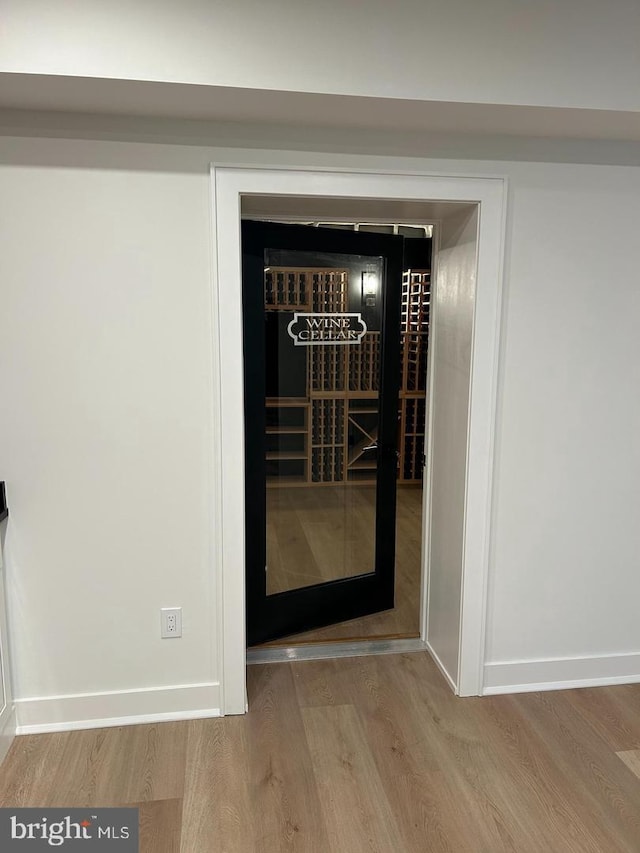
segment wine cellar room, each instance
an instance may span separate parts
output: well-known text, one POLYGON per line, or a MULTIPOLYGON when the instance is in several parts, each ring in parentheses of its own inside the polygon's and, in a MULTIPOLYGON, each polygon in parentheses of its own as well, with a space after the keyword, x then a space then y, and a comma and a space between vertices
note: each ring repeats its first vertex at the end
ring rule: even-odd
MULTIPOLYGON (((376 517, 381 505, 376 493, 378 423, 381 367, 384 265, 370 256, 298 252, 294 249, 266 251, 264 262, 266 536, 266 591, 268 596, 348 578, 370 571, 375 559, 376 517), (356 344, 291 346, 291 328, 298 311, 320 315, 359 315, 366 330, 356 344)), ((432 224, 400 219, 341 217, 301 219, 279 215, 276 220, 316 228, 404 237, 400 317, 400 360, 397 406, 394 599, 392 608, 272 640, 263 647, 419 638, 421 606, 424 456, 432 258, 432 224)), ((269 216, 245 215, 247 219, 273 221, 269 216)))

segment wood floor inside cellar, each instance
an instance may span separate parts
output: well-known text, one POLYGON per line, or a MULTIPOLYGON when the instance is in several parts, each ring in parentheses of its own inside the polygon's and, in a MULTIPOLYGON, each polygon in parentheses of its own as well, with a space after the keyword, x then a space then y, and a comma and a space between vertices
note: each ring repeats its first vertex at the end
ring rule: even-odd
MULTIPOLYGON (((267 489, 267 592, 271 594, 370 571, 374 563, 376 486, 371 485, 312 486, 267 489)), ((409 638, 419 636, 420 591, 421 585, 422 489, 418 485, 399 485, 397 495, 395 607, 383 612, 288 637, 267 645, 288 645, 301 643, 390 638, 409 638)))

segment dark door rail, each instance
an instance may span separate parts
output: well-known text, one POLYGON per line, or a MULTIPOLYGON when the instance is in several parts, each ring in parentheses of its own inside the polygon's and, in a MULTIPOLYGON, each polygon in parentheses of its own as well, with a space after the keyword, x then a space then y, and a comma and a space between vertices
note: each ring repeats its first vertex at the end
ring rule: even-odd
POLYGON ((0 521, 1 521, 8 516, 8 509, 6 500, 6 496, 5 485, 4 481, 0 481, 0 521))

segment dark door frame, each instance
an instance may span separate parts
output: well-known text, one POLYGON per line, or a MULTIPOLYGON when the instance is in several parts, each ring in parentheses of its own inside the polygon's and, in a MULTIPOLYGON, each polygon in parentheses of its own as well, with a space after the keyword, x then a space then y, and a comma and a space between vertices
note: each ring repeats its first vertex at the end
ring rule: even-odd
POLYGON ((381 611, 394 607, 397 413, 400 372, 400 310, 404 239, 398 236, 373 233, 355 232, 245 220, 242 224, 244 352, 245 380, 245 479, 247 642, 251 645, 381 611), (380 358, 379 427, 376 502, 375 568, 374 572, 270 595, 266 593, 266 545, 264 533, 266 524, 265 405, 264 253, 267 249, 384 257, 385 268, 382 301, 382 329, 380 358))

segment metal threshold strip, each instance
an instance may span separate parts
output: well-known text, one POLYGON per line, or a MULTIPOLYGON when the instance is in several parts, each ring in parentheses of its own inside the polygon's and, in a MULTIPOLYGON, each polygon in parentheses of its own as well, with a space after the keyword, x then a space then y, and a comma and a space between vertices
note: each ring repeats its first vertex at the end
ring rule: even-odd
POLYGON ((404 639, 371 640, 352 642, 319 643, 257 649, 247 648, 247 664, 261 664, 283 662, 315 660, 387 654, 398 654, 408 652, 426 651, 427 647, 425 642, 418 638, 404 639))

